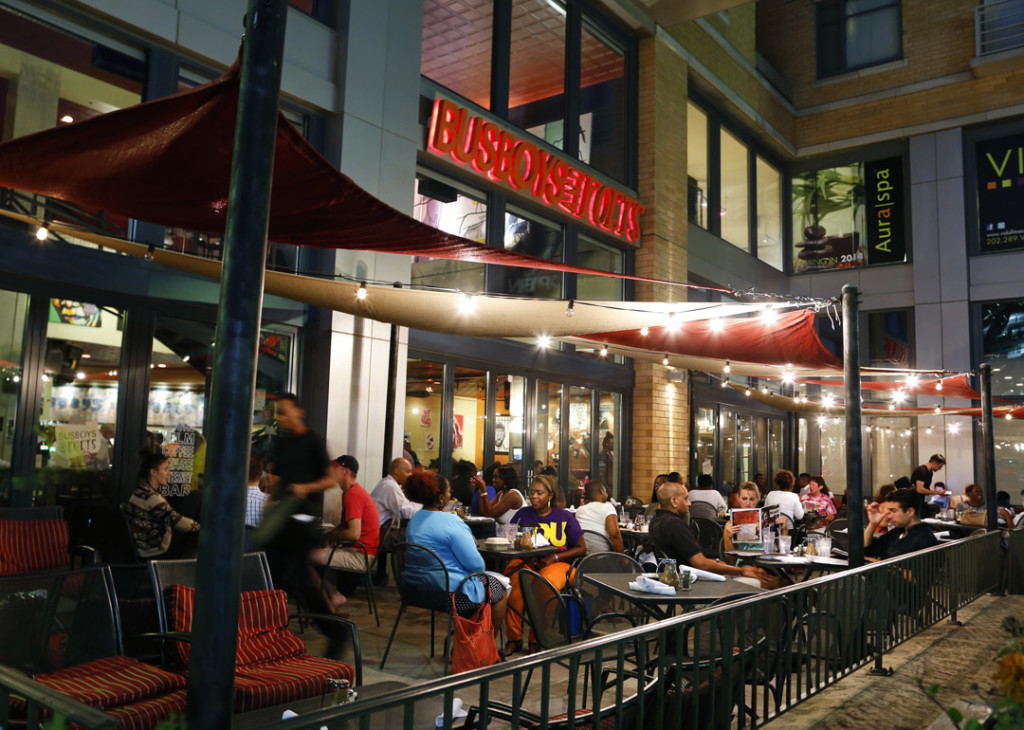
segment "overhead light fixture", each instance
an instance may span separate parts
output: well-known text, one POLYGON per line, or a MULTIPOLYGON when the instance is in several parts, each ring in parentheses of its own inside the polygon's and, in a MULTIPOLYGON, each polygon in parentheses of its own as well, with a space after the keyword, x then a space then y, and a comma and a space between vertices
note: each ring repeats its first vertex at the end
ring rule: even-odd
POLYGON ((749 388, 748 387, 745 391, 745 395, 748 397, 752 396, 751 395, 751 389, 749 388))
POLYGON ((1011 413, 1009 412, 1008 411, 1005 415, 1005 420, 1009 421, 1014 419, 1011 413))
POLYGON ((826 393, 823 397, 822 405, 826 408, 831 408, 834 404, 834 397, 831 393, 826 393))
POLYGON ((794 374, 790 371, 786 370, 783 374, 782 379, 783 383, 788 384, 794 382, 794 374))
POLYGON ((888 406, 888 409, 892 411, 893 410, 895 410, 895 405, 894 403, 890 403, 888 406))
POLYGON ((934 410, 934 413, 937 415, 941 414, 941 408, 940 406, 936 406, 934 410))
POLYGON ((358 300, 365 300, 367 296, 366 282, 361 282, 356 294, 358 300))
POLYGON ((916 374, 912 374, 907 377, 906 382, 906 387, 913 389, 919 384, 919 378, 916 374))
POLYGON ((766 325, 771 325, 776 323, 778 319, 778 314, 771 304, 768 304, 761 315, 762 323, 766 325))

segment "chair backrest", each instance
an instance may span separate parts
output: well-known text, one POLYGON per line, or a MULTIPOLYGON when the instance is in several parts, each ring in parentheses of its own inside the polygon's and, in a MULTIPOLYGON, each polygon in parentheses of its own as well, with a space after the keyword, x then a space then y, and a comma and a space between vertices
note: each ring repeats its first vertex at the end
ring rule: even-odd
POLYGON ((442 611, 451 611, 451 594, 454 589, 447 568, 439 555, 428 547, 410 542, 401 542, 396 545, 392 552, 392 568, 402 601, 405 605, 442 611))
POLYGON ((718 511, 713 505, 708 502, 702 501, 692 501, 690 508, 691 521, 699 518, 711 520, 715 520, 718 516, 718 511))
POLYGON ((517 572, 520 583, 526 617, 532 628, 538 644, 542 649, 550 649, 570 643, 571 637, 568 611, 563 598, 550 582, 536 572, 526 569, 517 572))
POLYGON ((607 552, 592 554, 588 553, 577 564, 574 571, 573 588, 586 615, 587 623, 592 624, 601 614, 620 613, 639 620, 641 614, 640 607, 624 598, 603 592, 595 585, 584 579, 587 574, 608 573, 623 573, 631 575, 638 575, 644 572, 640 563, 632 557, 621 553, 607 552))
POLYGON ((826 528, 825 531, 826 535, 832 537, 834 546, 838 547, 844 550, 849 550, 849 534, 837 532, 841 530, 848 530, 848 520, 842 518, 833 520, 826 528))
POLYGON ((722 557, 723 543, 723 528, 716 520, 694 516, 691 523, 703 552, 707 556, 713 558, 722 557))
POLYGON ((584 529, 583 531, 588 555, 596 553, 612 552, 612 546, 607 536, 594 530, 584 529))
POLYGON ((29 673, 49 672, 121 653, 119 618, 109 566, 90 566, 79 569, 0 577, 0 664, 12 666, 29 673))
POLYGON ((1 511, 7 515, 0 515, 0 575, 25 574, 40 571, 69 568, 69 526, 62 518, 53 518, 55 513, 48 508, 27 508, 1 511))
MULTIPOLYGON (((177 584, 189 587, 195 587, 197 559, 177 559, 175 560, 152 560, 149 565, 154 591, 157 601, 157 611, 162 632, 170 630, 167 612, 166 599, 167 589, 177 584)), ((263 552, 243 554, 241 564, 241 591, 268 590, 274 588, 266 556, 263 552)))

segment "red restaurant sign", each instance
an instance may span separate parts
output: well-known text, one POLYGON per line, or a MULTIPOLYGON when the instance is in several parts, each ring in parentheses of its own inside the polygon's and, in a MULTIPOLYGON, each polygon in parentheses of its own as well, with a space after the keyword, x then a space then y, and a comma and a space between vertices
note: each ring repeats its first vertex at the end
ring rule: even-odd
POLYGON ((525 191, 538 201, 561 210, 596 227, 632 242, 638 241, 640 235, 639 220, 645 209, 641 203, 553 154, 524 139, 520 139, 495 123, 476 115, 448 100, 437 98, 434 105, 427 142, 428 149, 436 154, 449 157, 457 164, 468 165, 491 180, 517 191, 525 191))

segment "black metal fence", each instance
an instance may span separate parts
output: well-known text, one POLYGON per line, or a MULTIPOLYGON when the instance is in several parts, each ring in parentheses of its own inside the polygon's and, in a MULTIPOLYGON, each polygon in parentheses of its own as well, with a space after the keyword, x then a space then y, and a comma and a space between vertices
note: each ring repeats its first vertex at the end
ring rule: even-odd
MULTIPOLYGON (((873 661, 881 668, 884 653, 929 627, 951 616, 981 595, 1000 588, 1003 572, 1001 533, 989 532, 909 555, 750 596, 480 670, 451 676, 376 696, 368 686, 358 701, 263 725, 269 729, 432 727, 438 715, 444 728, 458 727, 465 721, 453 716, 459 699, 476 727, 594 728, 596 719, 619 728, 756 728, 873 661), (584 688, 584 678, 589 667, 596 667, 599 680, 584 688)), ((0 702, 8 691, 32 694, 33 687, 0 670, 0 702)), ((38 706, 59 709, 48 692, 32 698, 38 706)), ((84 728, 102 727, 81 716, 75 718, 84 728)))

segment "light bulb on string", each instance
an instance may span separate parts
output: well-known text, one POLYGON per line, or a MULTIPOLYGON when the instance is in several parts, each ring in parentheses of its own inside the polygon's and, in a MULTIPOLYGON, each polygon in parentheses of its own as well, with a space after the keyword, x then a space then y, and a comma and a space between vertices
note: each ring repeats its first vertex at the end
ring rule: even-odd
POLYGON ((679 331, 681 324, 680 320, 675 312, 668 313, 667 330, 674 333, 679 331))
POLYGON ((366 282, 361 282, 356 294, 357 299, 361 300, 365 300, 367 296, 366 282))
POLYGON ((461 302, 460 308, 463 314, 468 314, 474 311, 475 305, 475 299, 470 293, 464 293, 461 302))
POLYGON ((35 236, 38 241, 42 242, 47 240, 49 236, 49 231, 47 226, 44 224, 38 227, 36 231, 35 236))
POLYGON ((938 392, 943 390, 943 384, 942 379, 941 380, 940 378, 936 384, 935 388, 938 392))
POLYGON ((603 357, 607 357, 608 355, 608 349, 606 345, 602 345, 602 346, 600 350, 600 356, 603 357))
POLYGON ((722 381, 721 386, 723 388, 725 388, 729 386, 729 381, 727 378, 722 381))
POLYGON ((728 374, 731 372, 731 368, 730 361, 726 360, 723 370, 724 374, 728 374))
POLYGON ((668 354, 665 354, 662 361, 662 364, 667 366, 669 363, 669 358, 668 354))
POLYGON ((641 328, 640 332, 641 336, 642 336, 646 337, 649 333, 649 327, 645 326, 641 328))
POLYGON ((566 317, 570 318, 574 316, 575 312, 574 311, 574 300, 570 299, 568 306, 565 312, 566 317))

